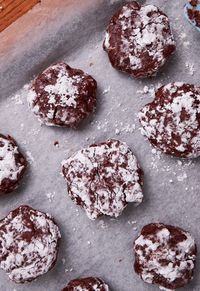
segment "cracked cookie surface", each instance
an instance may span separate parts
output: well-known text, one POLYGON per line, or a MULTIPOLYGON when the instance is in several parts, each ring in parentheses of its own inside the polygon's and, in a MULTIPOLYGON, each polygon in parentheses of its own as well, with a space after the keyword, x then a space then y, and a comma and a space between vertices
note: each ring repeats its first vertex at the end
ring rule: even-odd
POLYGON ((102 279, 94 277, 89 277, 85 278, 82 278, 73 280, 68 283, 68 285, 61 291, 109 291, 109 289, 108 285, 104 283, 102 279))
POLYGON ((145 282, 159 285, 161 289, 167 288, 163 290, 174 290, 182 287, 188 283, 193 278, 193 274, 197 251, 195 242, 190 233, 178 227, 176 227, 159 223, 152 223, 143 227, 140 236, 135 240, 134 244, 135 262, 134 267, 136 272, 145 282))
POLYGON ((191 84, 187 84, 180 82, 176 82, 174 83, 170 83, 157 89, 155 93, 155 97, 153 101, 142 108, 139 114, 139 119, 142 126, 142 134, 147 137, 153 146, 167 154, 182 158, 197 158, 200 154, 200 87, 191 84))
POLYGON ((27 163, 25 158, 22 153, 21 153, 15 140, 10 136, 5 136, 1 134, 0 135, 0 193, 8 193, 12 192, 18 188, 27 166, 27 163))
POLYGON ((126 143, 116 140, 111 139, 99 144, 95 144, 81 150, 74 154, 73 156, 62 162, 62 172, 67 184, 68 194, 75 203, 85 209, 87 214, 90 219, 95 219, 99 216, 106 215, 114 217, 118 217, 122 212, 129 202, 140 204, 143 198, 142 187, 142 177, 143 173, 134 155, 126 143))
POLYGON ((104 49, 108 54, 112 66, 119 70, 127 73, 134 77, 148 77, 156 74, 158 70, 162 67, 171 54, 175 51, 175 42, 171 31, 168 17, 157 7, 153 5, 147 5, 141 6, 138 2, 134 1, 125 5, 118 11, 115 14, 111 19, 106 31, 105 39, 103 45, 104 49))
POLYGON ((65 126, 75 128, 79 126, 81 122, 91 114, 96 109, 96 92, 97 86, 96 82, 92 77, 81 70, 72 68, 64 63, 59 63, 49 67, 33 81, 28 94, 28 102, 30 107, 41 122, 51 126, 65 126))
POLYGON ((58 245, 60 234, 59 230, 52 217, 48 214, 35 210, 28 206, 23 205, 9 213, 5 218, 0 221, 0 268, 4 270, 8 275, 9 278, 16 283, 23 283, 31 281, 49 271, 54 265, 57 259, 58 245))

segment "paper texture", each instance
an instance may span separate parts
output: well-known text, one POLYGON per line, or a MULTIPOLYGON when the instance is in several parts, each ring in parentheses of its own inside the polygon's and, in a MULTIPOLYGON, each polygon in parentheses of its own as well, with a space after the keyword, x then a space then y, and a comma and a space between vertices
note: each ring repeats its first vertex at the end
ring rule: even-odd
MULTIPOLYGON (((73 278, 87 276, 99 276, 109 284, 112 291, 141 291, 158 290, 158 287, 146 284, 133 272, 133 242, 144 225, 155 221, 179 226, 189 231, 195 237, 198 247, 200 242, 199 219, 200 194, 199 189, 200 181, 199 160, 181 160, 167 156, 156 154, 150 145, 140 133, 137 114, 141 107, 152 100, 153 88, 173 81, 183 81, 199 85, 199 69, 200 65, 199 50, 200 34, 184 19, 183 12, 184 0, 174 1, 149 0, 141 2, 156 4, 169 16, 177 43, 177 51, 154 79, 136 80, 116 71, 109 63, 107 55, 102 48, 102 44, 105 27, 113 13, 123 2, 106 0, 52 1, 48 0, 36 7, 1 34, 0 53, 0 133, 13 135, 28 158, 29 166, 22 185, 17 192, 0 197, 0 217, 3 218, 11 210, 25 203, 36 209, 52 214, 60 228, 62 236, 57 264, 52 271, 29 284, 17 285, 9 281, 5 273, 0 270, 0 291, 59 291, 73 278), (75 206, 67 195, 65 182, 61 175, 61 161, 81 148, 109 138, 116 138, 126 142, 135 153, 144 171, 144 202, 137 208, 130 204, 119 219, 103 218, 90 222, 84 211, 75 206), (41 126, 37 119, 27 106, 25 85, 37 74, 51 64, 58 61, 65 61, 70 65, 84 70, 94 77, 98 84, 98 107, 96 113, 88 119, 79 130, 41 126), (56 141, 59 145, 55 146, 56 141)), ((193 282, 181 290, 200 290, 199 263, 199 256, 193 282)))

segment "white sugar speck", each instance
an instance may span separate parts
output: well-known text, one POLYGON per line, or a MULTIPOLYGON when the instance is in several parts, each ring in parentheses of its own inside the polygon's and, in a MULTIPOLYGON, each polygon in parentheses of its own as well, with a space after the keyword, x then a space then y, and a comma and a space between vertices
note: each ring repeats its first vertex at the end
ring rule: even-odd
POLYGON ((26 152, 27 159, 30 164, 33 164, 35 160, 34 161, 34 157, 33 157, 31 152, 29 151, 26 152))
POLYGON ((102 94, 104 95, 108 93, 109 91, 110 93, 110 88, 111 90, 110 85, 108 88, 104 89, 102 94))
POLYGON ((50 192, 46 193, 46 195, 47 199, 48 197, 49 202, 52 202, 55 196, 55 192, 50 192))
POLYGON ((184 173, 177 176, 177 180, 180 182, 185 181, 183 180, 187 179, 187 175, 184 171, 184 173))

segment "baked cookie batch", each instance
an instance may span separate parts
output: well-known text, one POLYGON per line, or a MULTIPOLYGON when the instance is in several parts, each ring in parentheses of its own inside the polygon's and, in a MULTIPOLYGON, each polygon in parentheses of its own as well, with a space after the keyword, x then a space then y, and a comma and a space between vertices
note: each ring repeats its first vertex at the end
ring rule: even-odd
MULTIPOLYGON (((109 139, 98 144, 93 144, 75 153, 62 162, 62 171, 70 198, 85 211, 88 217, 93 220, 103 215, 118 217, 129 203, 140 204, 143 199, 143 172, 134 154, 126 143, 113 139, 109 139)), ((111 19, 106 31, 103 46, 113 67, 136 78, 154 76, 160 69, 175 50, 175 41, 171 31, 168 17, 157 7, 153 5, 147 5, 141 6, 138 2, 134 1, 120 8, 111 19)), ((197 158, 200 154, 200 88, 194 85, 175 82, 164 85, 156 90, 154 100, 142 108, 138 115, 142 133, 156 149, 173 156, 181 158, 197 158)), ((50 215, 23 205, 9 213, 5 218, 0 221, 0 268, 4 270, 12 281, 19 283, 29 282, 49 271, 55 264, 57 258, 60 236, 59 227, 50 215)), ((51 66, 37 76, 29 88, 28 101, 29 106, 40 121, 46 125, 77 128, 96 108, 96 97, 97 83, 94 78, 81 70, 72 68, 63 62, 51 66)), ((147 283, 157 284, 161 289, 172 290, 182 287, 192 279, 197 252, 195 241, 190 233, 178 227, 156 223, 152 223, 143 227, 141 233, 135 241, 133 249, 135 257, 134 270, 147 283)), ((14 139, 9 136, 0 135, 0 193, 9 193, 18 188, 27 166, 27 162, 14 139)), ((62 291, 109 291, 108 285, 99 278, 90 277, 72 280, 62 291)))

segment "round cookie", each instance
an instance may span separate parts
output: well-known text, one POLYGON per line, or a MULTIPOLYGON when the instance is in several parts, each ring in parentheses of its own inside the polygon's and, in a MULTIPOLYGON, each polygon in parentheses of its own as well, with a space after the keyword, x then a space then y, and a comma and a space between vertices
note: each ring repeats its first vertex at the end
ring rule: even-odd
POLYGON ((22 178, 24 173, 27 166, 27 163, 25 158, 19 150, 16 141, 11 137, 0 134, 0 194, 3 193, 8 193, 13 191, 18 188, 20 181, 22 178))
POLYGON ((86 278, 76 279, 69 282, 68 285, 61 291, 109 291, 109 287, 100 279, 95 277, 90 277, 86 278))
POLYGON ((143 227, 141 234, 136 240, 134 244, 135 258, 135 263, 134 265, 135 271, 146 283, 158 284, 161 289, 174 290, 182 287, 188 283, 193 277, 193 273, 197 250, 194 240, 190 234, 178 227, 157 223, 153 224, 153 223, 143 227))
POLYGON ((96 92, 97 86, 96 82, 92 77, 81 70, 72 68, 64 63, 59 63, 49 67, 34 80, 28 94, 28 102, 31 109, 38 117, 41 122, 51 126, 68 126, 74 128, 78 127, 80 123, 94 111, 96 106, 96 92))
POLYGON ((142 185, 142 177, 143 173, 137 162, 136 158, 126 143, 116 140, 111 139, 99 144, 94 144, 79 151, 62 163, 63 167, 62 166, 63 175, 67 182, 68 194, 75 203, 85 209, 87 214, 90 219, 95 219, 102 215, 106 215, 114 217, 118 217, 130 201, 138 205, 142 202, 143 196, 141 187, 142 185))
POLYGON ((0 221, 0 268, 6 272, 11 280, 17 283, 23 283, 31 281, 49 271, 54 265, 57 259, 58 245, 60 234, 59 229, 50 215, 33 209, 28 206, 21 206, 9 213, 7 217, 0 221))
POLYGON ((113 67, 119 70, 127 73, 136 78, 153 76, 164 64, 169 57, 175 50, 175 42, 170 27, 168 17, 157 7, 153 5, 149 5, 141 6, 138 2, 134 1, 125 5, 118 11, 115 14, 111 19, 106 31, 105 39, 103 45, 104 49, 108 54, 108 56, 113 67))
POLYGON ((139 114, 139 119, 142 126, 142 132, 149 140, 153 146, 167 154, 170 154, 182 158, 197 158, 200 154, 200 88, 194 85, 177 82, 160 87, 155 93, 155 99, 150 103, 143 107, 139 114))

